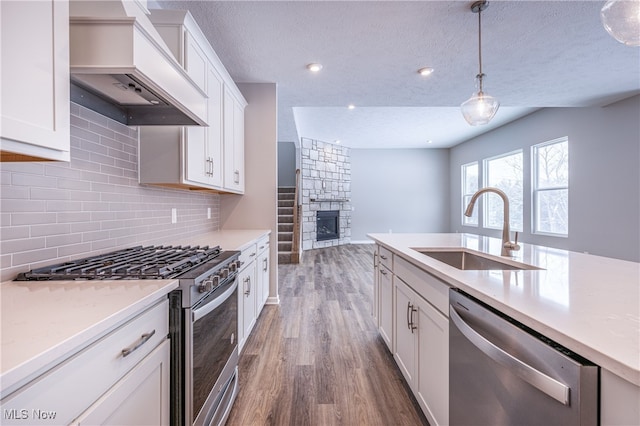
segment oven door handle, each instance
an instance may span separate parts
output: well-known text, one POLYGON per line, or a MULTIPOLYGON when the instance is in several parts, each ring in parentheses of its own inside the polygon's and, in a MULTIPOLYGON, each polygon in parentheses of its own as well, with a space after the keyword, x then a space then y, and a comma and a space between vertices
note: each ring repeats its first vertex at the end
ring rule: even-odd
POLYGON ((208 314, 217 308, 227 300, 236 290, 238 286, 237 279, 234 278, 233 285, 226 290, 219 296, 210 302, 192 312, 192 321, 195 322, 208 314))

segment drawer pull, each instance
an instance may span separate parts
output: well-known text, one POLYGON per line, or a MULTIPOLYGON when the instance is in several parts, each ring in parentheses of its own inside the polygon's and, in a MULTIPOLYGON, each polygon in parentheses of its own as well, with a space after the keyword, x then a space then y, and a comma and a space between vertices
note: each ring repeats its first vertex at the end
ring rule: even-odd
POLYGON ((150 340, 152 336, 156 333, 156 332, 155 328, 152 332, 143 334, 140 339, 140 340, 136 345, 131 348, 126 348, 121 351, 122 353, 123 358, 129 355, 146 343, 146 342, 150 340))

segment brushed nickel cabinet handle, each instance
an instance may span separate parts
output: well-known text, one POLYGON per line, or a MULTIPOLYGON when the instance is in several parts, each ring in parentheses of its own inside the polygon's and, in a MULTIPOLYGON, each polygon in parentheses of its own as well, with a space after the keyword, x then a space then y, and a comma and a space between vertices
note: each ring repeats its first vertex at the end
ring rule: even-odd
POLYGON ((155 328, 152 332, 143 334, 141 337, 139 342, 132 347, 123 349, 121 351, 123 358, 129 355, 146 343, 146 342, 150 340, 152 336, 156 333, 156 332, 155 328))

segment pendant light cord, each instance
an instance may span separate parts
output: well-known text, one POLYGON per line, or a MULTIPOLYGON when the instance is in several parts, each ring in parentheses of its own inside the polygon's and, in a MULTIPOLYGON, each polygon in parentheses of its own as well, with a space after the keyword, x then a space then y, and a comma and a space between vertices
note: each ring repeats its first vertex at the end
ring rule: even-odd
POLYGON ((479 56, 478 54, 479 60, 479 72, 478 76, 479 82, 479 92, 482 93, 483 91, 483 78, 482 65, 481 34, 481 23, 482 5, 480 5, 478 12, 478 46, 479 56))

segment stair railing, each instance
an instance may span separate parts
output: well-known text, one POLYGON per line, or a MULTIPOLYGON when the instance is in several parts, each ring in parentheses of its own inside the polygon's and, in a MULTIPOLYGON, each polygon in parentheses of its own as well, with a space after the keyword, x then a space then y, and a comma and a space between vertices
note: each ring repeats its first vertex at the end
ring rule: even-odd
POLYGON ((299 219, 301 206, 299 202, 300 171, 300 169, 296 169, 296 176, 294 194, 293 222, 293 234, 292 238, 291 261, 293 263, 299 263, 300 255, 299 256, 300 236, 300 221, 299 219))

